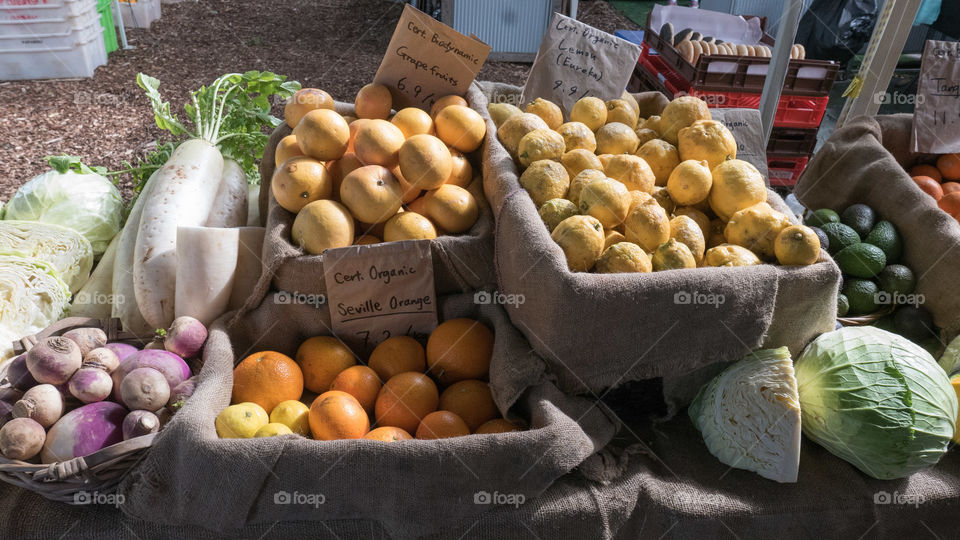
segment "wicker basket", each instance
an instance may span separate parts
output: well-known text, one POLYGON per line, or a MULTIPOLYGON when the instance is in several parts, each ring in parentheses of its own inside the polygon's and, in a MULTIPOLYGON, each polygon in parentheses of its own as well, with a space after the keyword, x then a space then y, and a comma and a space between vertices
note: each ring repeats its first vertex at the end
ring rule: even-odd
MULTIPOLYGON (((51 500, 73 504, 87 504, 99 497, 112 494, 122 479, 142 458, 151 445, 156 434, 150 434, 120 442, 90 455, 52 464, 37 464, 0 457, 0 479, 11 484, 33 491, 51 500)), ((119 319, 99 319, 76 317, 61 320, 35 335, 24 338, 14 344, 16 355, 27 351, 44 338, 58 335, 75 328, 96 327, 104 330, 109 342, 122 342, 141 347, 150 340, 123 331, 119 319)), ((10 387, 5 365, 0 371, 0 388, 10 387)))
POLYGON ((883 317, 893 312, 897 306, 891 305, 878 311, 865 315, 854 317, 838 317, 837 320, 842 326, 866 326, 874 323, 883 317))

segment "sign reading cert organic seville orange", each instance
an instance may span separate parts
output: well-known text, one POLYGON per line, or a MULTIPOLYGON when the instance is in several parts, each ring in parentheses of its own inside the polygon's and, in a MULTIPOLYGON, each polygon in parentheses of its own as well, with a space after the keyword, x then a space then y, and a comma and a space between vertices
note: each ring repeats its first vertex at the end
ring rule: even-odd
POLYGON ((393 108, 398 110, 404 107, 413 106, 428 110, 438 98, 452 94, 463 96, 483 65, 491 49, 487 44, 472 36, 466 36, 439 22, 408 4, 404 9, 373 82, 389 87, 393 96, 393 108))

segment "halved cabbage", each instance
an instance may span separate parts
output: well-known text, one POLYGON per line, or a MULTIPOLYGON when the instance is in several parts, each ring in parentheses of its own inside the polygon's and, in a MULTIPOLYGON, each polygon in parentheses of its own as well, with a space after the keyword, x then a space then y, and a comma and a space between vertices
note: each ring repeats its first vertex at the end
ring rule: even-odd
POLYGON ((0 252, 0 336, 3 340, 0 344, 0 356, 4 359, 11 357, 12 341, 40 331, 62 317, 70 296, 69 287, 60 279, 58 271, 49 264, 39 259, 16 254, 0 252))
POLYGON ((729 466, 755 472, 761 476, 779 482, 797 482, 801 437, 801 415, 797 385, 789 351, 785 346, 777 349, 756 351, 732 365, 702 387, 687 412, 701 434, 710 453, 729 466))
POLYGON ((80 234, 72 229, 52 224, 28 221, 0 220, 0 251, 19 254, 40 259, 52 265, 60 274, 61 279, 68 284, 71 293, 78 291, 88 278, 93 266, 94 256, 91 244, 80 234))

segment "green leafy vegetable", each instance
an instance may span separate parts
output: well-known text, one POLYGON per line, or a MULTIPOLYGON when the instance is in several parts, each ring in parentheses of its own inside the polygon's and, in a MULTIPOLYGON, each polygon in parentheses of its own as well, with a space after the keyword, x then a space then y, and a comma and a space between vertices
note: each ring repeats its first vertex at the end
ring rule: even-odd
POLYGON ((69 288, 52 266, 42 260, 17 253, 0 252, 0 361, 12 357, 11 341, 32 334, 37 333, 62 317, 70 296, 69 288))
POLYGON ((77 292, 87 279, 93 267, 94 255, 90 242, 78 232, 72 229, 53 224, 29 221, 0 220, 0 252, 14 252, 40 259, 52 265, 70 288, 71 292, 77 292))
POLYGON ((48 156, 44 157, 50 167, 59 173, 63 174, 72 171, 81 174, 96 174, 103 175, 107 174, 107 168, 101 166, 89 167, 83 164, 79 156, 61 155, 57 156, 48 156))

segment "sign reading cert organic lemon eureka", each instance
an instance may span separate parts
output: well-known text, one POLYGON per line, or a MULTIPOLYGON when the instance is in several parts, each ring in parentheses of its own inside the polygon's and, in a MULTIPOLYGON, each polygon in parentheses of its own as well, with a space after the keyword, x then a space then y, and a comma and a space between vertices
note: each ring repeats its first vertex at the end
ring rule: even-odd
POLYGON ((527 103, 538 97, 556 102, 567 115, 575 102, 584 97, 591 96, 606 100, 619 98, 625 89, 642 50, 637 45, 565 16, 555 13, 544 37, 523 90, 522 102, 527 103))
POLYGON ((428 110, 438 98, 453 94, 463 96, 483 65, 492 48, 473 36, 466 36, 439 22, 408 4, 404 9, 373 82, 390 87, 393 100, 393 108, 398 110, 408 106, 413 106, 428 110))
POLYGON ((765 145, 763 140, 761 127, 762 123, 759 110, 755 109, 717 108, 710 109, 712 119, 721 122, 729 129, 737 144, 737 159, 749 162, 756 167, 763 177, 767 179, 767 184, 770 185, 765 145))
POLYGON ((928 40, 924 49, 916 98, 911 146, 913 152, 939 154, 960 152, 960 42, 928 40))
POLYGON ((326 250, 324 254, 324 275, 333 333, 358 354, 368 355, 374 347, 391 336, 406 335, 425 338, 437 325, 437 305, 430 242, 426 240, 407 240, 373 245, 358 245, 326 250))

